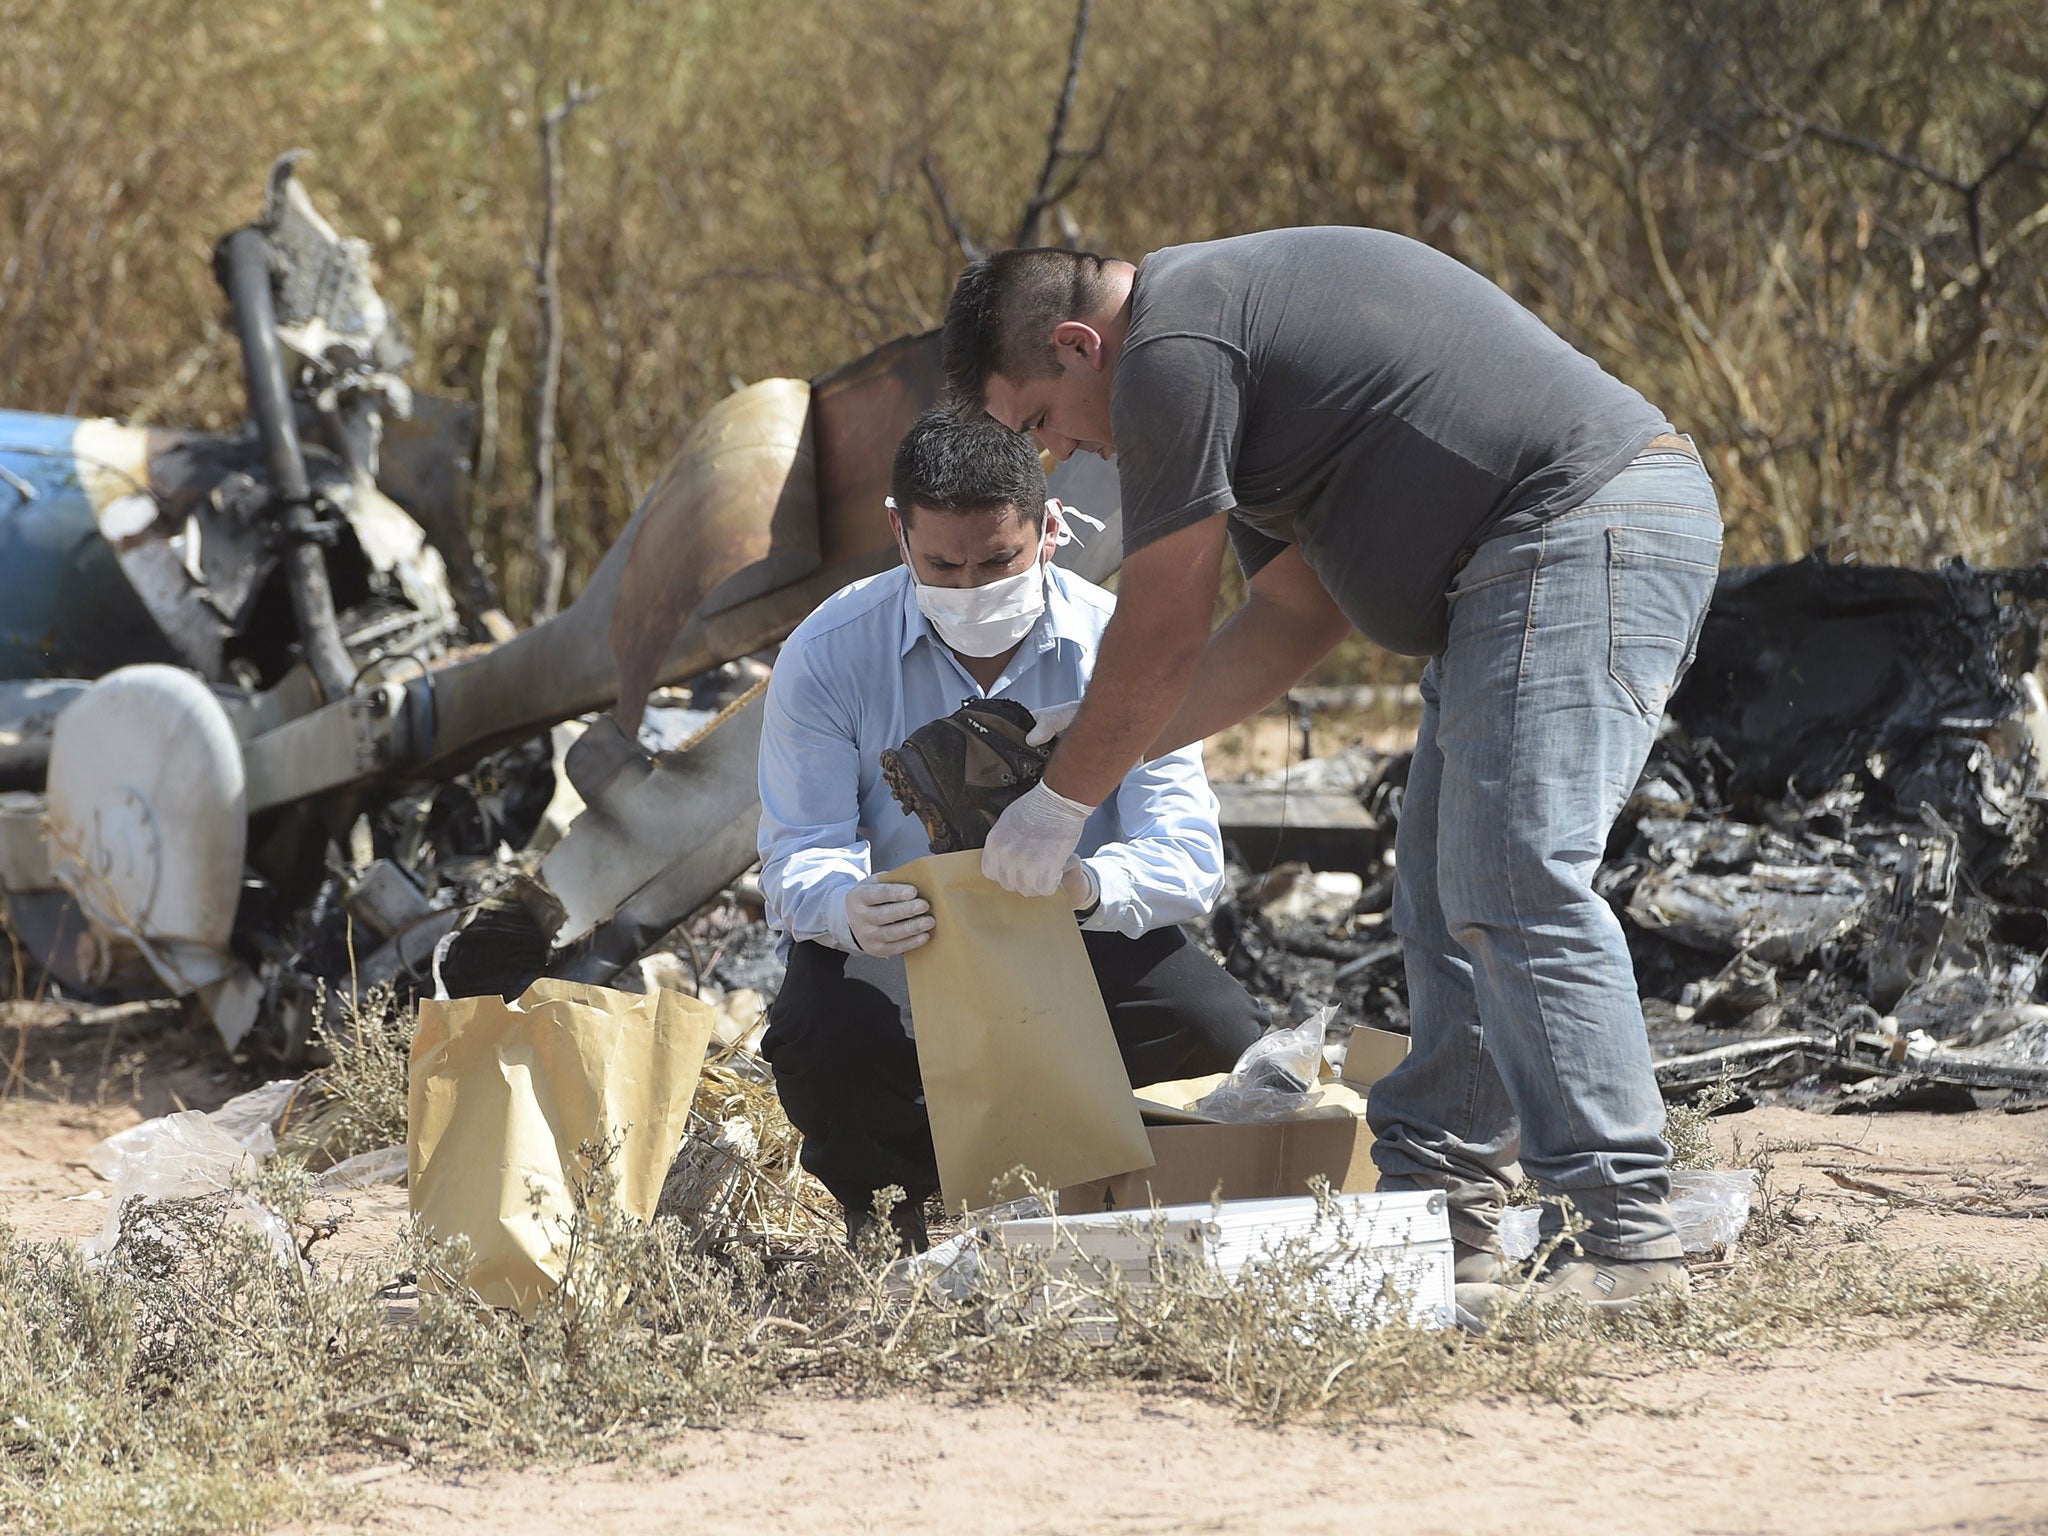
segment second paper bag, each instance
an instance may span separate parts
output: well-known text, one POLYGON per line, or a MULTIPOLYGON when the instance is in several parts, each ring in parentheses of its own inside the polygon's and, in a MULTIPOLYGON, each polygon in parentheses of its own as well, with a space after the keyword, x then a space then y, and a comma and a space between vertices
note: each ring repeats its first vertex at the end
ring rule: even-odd
POLYGON ((421 1003, 410 1061, 408 1155, 411 1210, 423 1233, 468 1242, 473 1262, 465 1282, 485 1303, 515 1308, 530 1319, 541 1298, 562 1281, 578 1181, 588 1174, 581 1149, 587 1144, 613 1145, 616 1207, 642 1221, 651 1220, 668 1169, 682 1142, 715 1018, 708 1004, 667 991, 637 994, 542 977, 513 1004, 492 995, 421 1003))
POLYGON ((1153 1158, 1081 935, 1070 908, 1059 897, 1029 898, 1004 891, 981 874, 979 849, 921 858, 883 878, 913 885, 930 905, 936 922, 929 942, 905 954, 917 1049, 944 1200, 949 1210, 979 1208, 1024 1192, 999 1183, 1020 1165, 1053 1189, 1153 1166, 1153 1158))

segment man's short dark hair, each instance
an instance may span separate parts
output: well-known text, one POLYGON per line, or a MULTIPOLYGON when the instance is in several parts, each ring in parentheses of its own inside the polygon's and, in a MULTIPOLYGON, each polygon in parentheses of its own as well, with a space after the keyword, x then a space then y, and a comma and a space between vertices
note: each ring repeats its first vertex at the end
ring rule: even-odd
POLYGON ((972 263, 960 276, 950 301, 943 332, 943 366, 948 396, 964 409, 978 410, 984 406, 988 381, 995 373, 1018 382, 1055 373, 1058 364, 1049 333, 1062 322, 1093 314, 1102 304, 1107 286, 1105 257, 1053 247, 1005 250, 972 263))
POLYGON ((1013 431, 984 414, 964 415, 942 404, 921 413, 900 442, 893 461, 891 490, 900 518, 908 525, 915 507, 952 512, 982 512, 1015 506, 1021 519, 1038 528, 1043 525, 1046 482, 1038 451, 1029 436, 1013 431))

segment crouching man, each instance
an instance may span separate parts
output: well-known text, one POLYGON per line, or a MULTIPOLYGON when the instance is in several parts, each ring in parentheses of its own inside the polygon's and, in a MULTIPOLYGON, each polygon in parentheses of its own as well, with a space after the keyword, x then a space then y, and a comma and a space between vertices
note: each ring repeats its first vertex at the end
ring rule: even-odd
MULTIPOLYGON (((935 920, 914 888, 879 877, 931 850, 923 825, 897 805, 880 770, 880 753, 975 697, 1007 698, 1040 712, 1082 696, 1115 599, 1050 561, 1063 534, 1032 441, 985 418, 970 423, 935 408, 913 424, 894 457, 891 521, 905 563, 834 594, 793 632, 770 677, 760 758, 762 892, 788 968, 763 1043, 787 1115, 804 1136, 803 1163, 845 1207, 851 1237, 867 1222, 876 1190, 895 1184, 908 1195, 893 1218, 905 1245, 922 1247, 921 1201, 939 1185, 913 1034, 903 953, 927 942, 935 920)), ((1194 745, 1139 765, 1089 817, 1064 880, 1132 1085, 1227 1070, 1262 1028, 1257 1004, 1176 926, 1209 911, 1225 883, 1217 806, 1194 745)), ((1048 737, 1065 715, 1048 716, 1032 735, 1048 737)))

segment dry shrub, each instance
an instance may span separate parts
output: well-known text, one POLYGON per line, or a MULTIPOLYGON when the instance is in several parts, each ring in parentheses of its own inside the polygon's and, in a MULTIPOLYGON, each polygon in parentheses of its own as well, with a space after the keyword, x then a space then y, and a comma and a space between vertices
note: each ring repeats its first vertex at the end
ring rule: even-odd
POLYGON ((1726 1079, 1699 1092, 1688 1102, 1667 1106, 1664 1135, 1672 1150, 1672 1167, 1679 1169, 1709 1169, 1716 1166, 1717 1158, 1708 1127, 1710 1121, 1719 1111, 1736 1102, 1740 1094, 1726 1079))
POLYGON ((0 1229, 0 1496, 27 1532, 179 1532, 253 1527, 293 1511, 330 1507, 342 1494, 307 1470, 322 1453, 371 1450, 438 1464, 551 1463, 616 1456, 729 1414, 786 1382, 810 1380, 852 1389, 1002 1393, 1108 1382, 1149 1382, 1207 1394, 1262 1422, 1355 1423, 1394 1406, 1408 1416, 1464 1395, 1520 1393, 1557 1401, 1623 1406, 1630 1375, 1789 1341, 1850 1346, 1935 1329, 1966 1343, 2048 1338, 2048 1270, 2009 1280, 1960 1263, 1920 1268, 1870 1242, 1800 1235, 1764 1212, 1731 1269, 1702 1275, 1692 1294, 1628 1319, 1517 1311, 1485 1338, 1373 1325, 1374 1298, 1344 1299, 1306 1246, 1282 1247, 1231 1284, 1156 1249, 1156 1286, 1134 1289, 1115 1270, 992 1248, 971 1287, 952 1293, 927 1277, 906 1286, 886 1273, 884 1240, 857 1254, 834 1242, 796 1255, 738 1243, 710 1257, 671 1219, 643 1226, 609 1212, 605 1158, 588 1154, 562 1287, 528 1324, 465 1297, 460 1252, 412 1243, 381 1270, 326 1270, 300 1213, 305 1176, 281 1159, 250 1192, 291 1222, 312 1262, 285 1262, 219 1198, 130 1208, 110 1261, 94 1269, 70 1246, 28 1243, 0 1229), (445 1288, 413 1286, 421 1270, 451 1278, 445 1288))
POLYGON ((736 1045, 707 1062, 693 1100, 684 1145, 665 1180, 656 1215, 675 1218, 690 1234, 693 1248, 702 1253, 740 1242, 786 1249, 830 1237, 842 1228, 836 1200, 800 1165, 801 1136, 785 1115, 777 1093, 758 1062, 736 1045))
MULTIPOLYGON (((0 403, 28 409, 145 415, 165 425, 229 425, 241 416, 239 375, 205 258, 211 239, 252 215, 272 156, 303 145, 316 202, 378 248, 385 288, 418 348, 415 384, 489 405, 498 423, 478 506, 480 539, 520 613, 528 601, 529 405, 539 343, 530 263, 539 227, 538 120, 570 76, 605 88, 571 123, 563 259, 567 328, 558 478, 573 592, 694 418, 739 380, 817 373, 889 337, 936 323, 962 256, 953 225, 979 244, 1008 243, 1038 176, 1070 38, 1071 5, 993 8, 961 0, 799 0, 769 8, 648 6, 629 0, 406 0, 372 8, 201 0, 0 2, 0 403)), ((1730 558, 1794 557, 1824 539, 1886 557, 2027 560, 2048 550, 2038 512, 2048 374, 2048 127, 2003 160, 2048 87, 2048 34, 2023 0, 1933 0, 1818 8, 1785 0, 1125 0, 1097 6, 1067 144, 1103 146, 1051 220, 1081 244, 1134 257, 1161 246, 1280 224, 1363 222, 1418 236, 1491 275, 1702 439, 1730 517, 1730 558), (1975 204, 1959 190, 1993 171, 1975 204)), ((1372 676, 1388 663, 1348 649, 1337 670, 1372 676)))
MULTIPOLYGON (((379 984, 353 1000, 340 1000, 335 1027, 319 1026, 314 1040, 328 1054, 328 1063, 308 1074, 290 1115, 280 1127, 279 1149, 321 1168, 351 1156, 405 1143, 407 1138, 408 1070, 416 1013, 389 984, 379 984)), ((325 997, 316 1006, 325 1009, 325 997)))

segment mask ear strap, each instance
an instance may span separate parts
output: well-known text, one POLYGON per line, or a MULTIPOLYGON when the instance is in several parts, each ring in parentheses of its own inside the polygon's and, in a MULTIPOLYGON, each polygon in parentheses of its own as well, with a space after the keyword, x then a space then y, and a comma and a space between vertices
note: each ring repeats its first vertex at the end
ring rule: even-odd
POLYGON ((1064 547, 1069 544, 1087 547, 1072 526, 1074 520, 1087 523, 1098 533, 1106 528, 1106 522, 1067 506, 1056 498, 1048 498, 1045 505, 1047 515, 1058 524, 1054 539, 1055 547, 1064 547))

